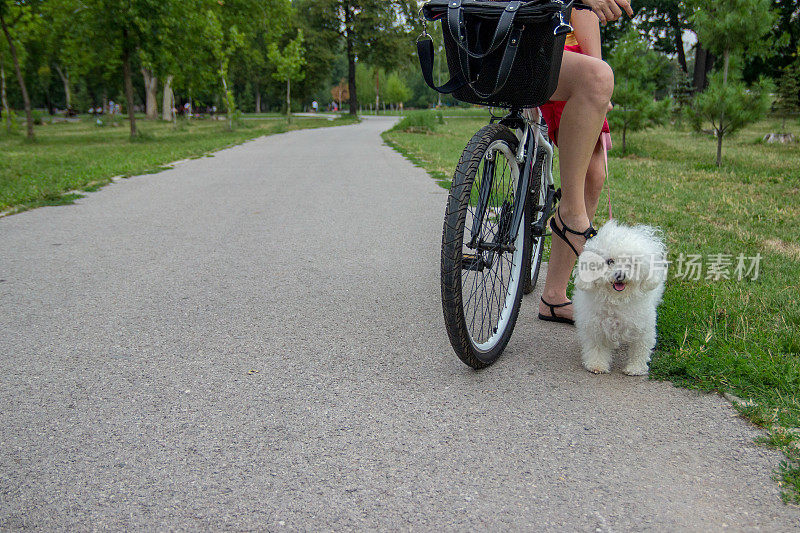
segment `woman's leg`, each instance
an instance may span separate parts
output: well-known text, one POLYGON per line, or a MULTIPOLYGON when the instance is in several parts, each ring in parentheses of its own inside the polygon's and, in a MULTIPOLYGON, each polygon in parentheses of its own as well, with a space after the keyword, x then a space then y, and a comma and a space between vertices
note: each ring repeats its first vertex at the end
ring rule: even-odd
POLYGON ((604 149, 601 141, 598 141, 596 145, 590 161, 586 176, 585 191, 584 195, 586 210, 590 222, 593 220, 597 210, 605 179, 605 165, 603 151, 604 149))
MULTIPOLYGON (((589 164, 595 150, 613 89, 613 71, 603 60, 580 54, 564 51, 558 87, 551 99, 567 102, 561 117, 559 132, 559 151, 562 198, 559 209, 562 222, 576 231, 585 231, 589 226, 586 197, 586 181, 589 164)), ((577 257, 568 245, 555 234, 551 239, 551 251, 543 298, 554 305, 567 301, 566 292, 567 284, 577 257)), ((568 234, 569 240, 579 253, 583 250, 584 241, 583 236, 568 234)), ((558 316, 572 318, 571 305, 558 310, 558 316)), ((550 316, 550 309, 540 302, 540 312, 550 316)), ((561 227, 561 220, 556 222, 561 227)))

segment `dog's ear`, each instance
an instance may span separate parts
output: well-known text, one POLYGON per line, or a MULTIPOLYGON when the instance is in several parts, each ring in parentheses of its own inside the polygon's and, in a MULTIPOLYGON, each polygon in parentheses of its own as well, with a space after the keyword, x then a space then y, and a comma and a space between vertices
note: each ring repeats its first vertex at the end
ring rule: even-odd
POLYGON ((602 272, 605 263, 602 257, 590 250, 585 250, 580 256, 576 266, 576 270, 574 278, 574 282, 576 289, 590 291, 599 278, 602 278, 602 272))
POLYGON ((575 288, 581 290, 585 291, 589 291, 592 287, 593 283, 585 279, 585 276, 581 275, 581 271, 579 270, 575 273, 574 284, 575 288))

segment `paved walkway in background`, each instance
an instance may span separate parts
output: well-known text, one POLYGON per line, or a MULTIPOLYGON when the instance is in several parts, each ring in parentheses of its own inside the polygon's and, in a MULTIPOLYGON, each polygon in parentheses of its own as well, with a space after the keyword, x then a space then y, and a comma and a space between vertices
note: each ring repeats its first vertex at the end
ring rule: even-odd
POLYGON ((260 139, 160 173, 120 181, 69 206, 39 208, 0 221, 0 529, 340 529, 640 531, 685 529, 786 531, 800 526, 800 510, 782 504, 772 475, 781 455, 752 443, 757 434, 723 399, 623 375, 594 376, 581 369, 572 329, 535 320, 537 295, 526 297, 514 336, 499 363, 480 373, 466 368, 452 353, 442 323, 439 295, 439 247, 446 191, 379 140, 392 118, 369 118, 360 125, 300 131, 260 139))

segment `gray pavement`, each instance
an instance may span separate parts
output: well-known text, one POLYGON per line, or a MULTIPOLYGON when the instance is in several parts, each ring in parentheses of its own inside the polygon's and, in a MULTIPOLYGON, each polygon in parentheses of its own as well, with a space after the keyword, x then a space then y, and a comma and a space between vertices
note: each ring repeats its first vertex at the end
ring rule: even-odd
POLYGON ((160 173, 124 180, 91 194, 74 206, 48 207, 0 219, 0 519, 1 529, 294 530, 342 529, 602 531, 731 530, 787 531, 800 527, 800 510, 783 504, 772 476, 781 455, 752 443, 757 432, 721 398, 619 374, 594 376, 581 369, 572 329, 535 320, 537 294, 526 297, 515 333, 501 361, 481 373, 465 368, 452 353, 442 324, 438 278, 439 247, 446 191, 379 140, 392 118, 370 118, 360 125, 295 132, 256 140, 160 173))

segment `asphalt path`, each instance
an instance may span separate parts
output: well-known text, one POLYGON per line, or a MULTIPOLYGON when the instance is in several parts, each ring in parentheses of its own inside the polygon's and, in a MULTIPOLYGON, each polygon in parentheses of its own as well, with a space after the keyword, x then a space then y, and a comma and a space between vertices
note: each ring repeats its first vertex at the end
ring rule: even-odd
POLYGON ((341 529, 602 531, 731 530, 787 531, 800 527, 800 509, 782 504, 773 476, 781 455, 753 443, 758 433, 722 398, 616 373, 596 377, 582 369, 572 328, 536 321, 538 294, 526 297, 513 338, 500 362, 479 373, 466 368, 453 354, 443 327, 439 293, 439 250, 446 191, 382 142, 379 135, 394 119, 369 118, 359 125, 300 131, 258 139, 160 173, 121 180, 69 206, 40 208, 0 220, 0 529, 337 530, 341 529))

